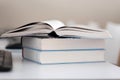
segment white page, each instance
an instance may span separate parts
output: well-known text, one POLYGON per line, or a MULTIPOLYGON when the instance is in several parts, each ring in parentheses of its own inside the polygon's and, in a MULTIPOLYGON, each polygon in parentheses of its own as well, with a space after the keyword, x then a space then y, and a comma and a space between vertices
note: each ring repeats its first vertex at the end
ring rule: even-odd
POLYGON ((98 28, 93 26, 93 27, 85 25, 81 25, 77 24, 79 25, 71 25, 71 28, 73 26, 82 28, 87 29, 95 30, 102 31, 106 31, 104 29, 98 28))
POLYGON ((56 20, 49 20, 45 21, 41 21, 48 24, 52 26, 54 30, 60 27, 65 26, 64 23, 60 22, 62 21, 56 20))

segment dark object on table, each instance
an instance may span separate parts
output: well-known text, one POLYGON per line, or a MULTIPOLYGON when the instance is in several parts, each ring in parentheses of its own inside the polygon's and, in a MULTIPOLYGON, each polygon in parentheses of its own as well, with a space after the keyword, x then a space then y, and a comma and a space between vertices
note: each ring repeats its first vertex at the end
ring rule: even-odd
POLYGON ((11 52, 6 51, 4 50, 0 50, 0 72, 10 71, 12 68, 12 56, 11 52))
POLYGON ((22 47, 21 43, 16 43, 14 44, 10 44, 6 46, 6 49, 22 49, 22 47))

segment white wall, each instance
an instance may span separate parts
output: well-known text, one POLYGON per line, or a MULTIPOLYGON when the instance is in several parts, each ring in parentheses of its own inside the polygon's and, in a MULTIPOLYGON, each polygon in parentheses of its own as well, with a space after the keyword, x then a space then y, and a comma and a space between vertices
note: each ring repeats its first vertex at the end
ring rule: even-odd
POLYGON ((99 22, 102 26, 108 21, 120 22, 120 0, 0 0, 0 30, 4 30, 2 29, 5 28, 17 27, 24 24, 34 21, 39 21, 49 19, 59 19, 65 22, 66 22, 69 20, 74 20, 78 22, 76 23, 82 23, 84 24, 90 21, 94 21, 99 22))

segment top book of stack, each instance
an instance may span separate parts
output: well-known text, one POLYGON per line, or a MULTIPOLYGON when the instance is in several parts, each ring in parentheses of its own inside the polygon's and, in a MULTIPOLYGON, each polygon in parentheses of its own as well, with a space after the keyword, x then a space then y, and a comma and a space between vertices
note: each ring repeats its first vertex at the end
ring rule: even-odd
POLYGON ((1 38, 8 37, 13 37, 28 36, 39 36, 56 37, 60 38, 58 37, 70 37, 75 38, 73 37, 78 38, 102 38, 102 39, 106 38, 110 38, 111 36, 108 31, 107 31, 100 29, 93 29, 88 27, 80 26, 65 26, 61 21, 55 20, 51 20, 49 21, 35 22, 24 25, 9 31, 4 33, 0 36, 1 38))

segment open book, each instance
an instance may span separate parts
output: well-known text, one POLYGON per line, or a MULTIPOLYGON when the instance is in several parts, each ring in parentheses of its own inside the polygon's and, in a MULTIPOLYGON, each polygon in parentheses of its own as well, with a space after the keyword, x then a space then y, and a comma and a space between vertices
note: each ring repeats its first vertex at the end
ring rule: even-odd
POLYGON ((19 27, 15 29, 9 31, 2 34, 1 37, 10 37, 25 36, 39 36, 46 35, 56 37, 75 37, 82 38, 80 37, 91 38, 107 38, 111 37, 111 36, 108 31, 107 31, 100 29, 92 29, 88 27, 78 26, 65 26, 61 21, 55 20, 50 20, 52 21, 48 21, 36 22, 30 23, 19 27))

